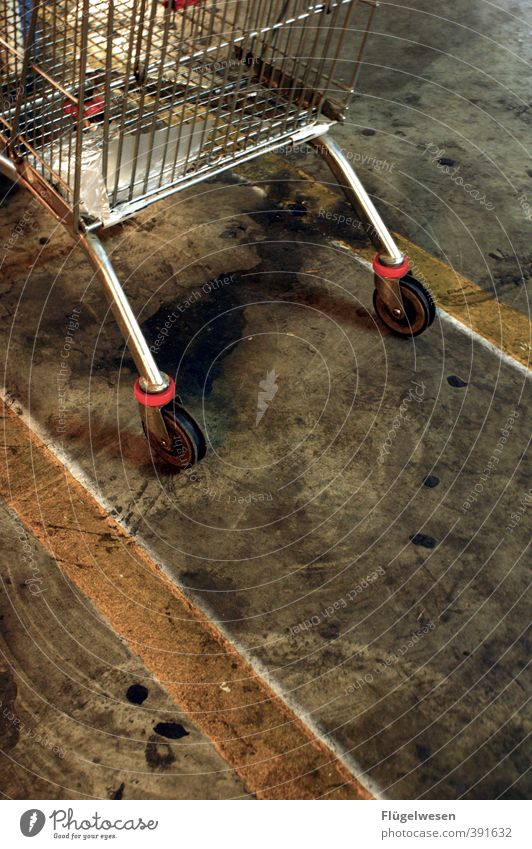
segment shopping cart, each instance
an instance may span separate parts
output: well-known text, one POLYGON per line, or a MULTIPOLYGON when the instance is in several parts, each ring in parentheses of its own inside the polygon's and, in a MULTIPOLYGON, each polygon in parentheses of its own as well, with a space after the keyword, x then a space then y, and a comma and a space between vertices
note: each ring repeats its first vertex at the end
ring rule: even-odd
POLYGON ((26 187, 79 240, 100 279, 139 373, 134 389, 145 432, 157 456, 181 469, 203 458, 206 443, 200 428, 177 397, 173 378, 160 372, 97 233, 173 193, 288 143, 309 143, 324 157, 376 246, 374 303, 377 314, 390 329, 402 335, 418 335, 433 322, 435 310, 430 294, 409 273, 408 259, 401 253, 345 155, 334 141, 325 135, 332 125, 342 119, 352 96, 377 0, 164 0, 0 0, 0 173, 26 187))

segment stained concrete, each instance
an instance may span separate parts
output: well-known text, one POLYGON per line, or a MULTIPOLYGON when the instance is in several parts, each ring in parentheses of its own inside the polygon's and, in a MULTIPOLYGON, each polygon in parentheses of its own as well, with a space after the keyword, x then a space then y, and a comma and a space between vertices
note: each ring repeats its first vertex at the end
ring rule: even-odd
MULTIPOLYGON (((0 225, 4 250, 1 311, 7 390, 15 408, 22 403, 55 446, 59 443, 117 517, 154 552, 169 572, 359 774, 391 798, 521 798, 528 795, 524 671, 530 652, 523 638, 531 615, 524 599, 530 489, 522 459, 529 440, 524 373, 481 346, 478 340, 443 321, 413 344, 385 334, 371 315, 371 278, 338 243, 338 235, 356 245, 358 237, 300 213, 302 188, 286 171, 257 186, 232 176, 177 197, 109 235, 113 258, 153 343, 171 315, 171 333, 158 352, 159 361, 176 377, 180 392, 206 428, 210 451, 195 475, 171 476, 151 464, 130 395, 134 372, 87 265, 48 217, 22 196, 13 199, 0 225), (268 372, 277 389, 257 425, 258 394, 268 372)), ((525 203, 531 201, 527 59, 531 50, 526 2, 491 5, 452 0, 436 10, 430 0, 412 0, 406 8, 382 2, 359 90, 346 124, 334 130, 394 228, 453 265, 502 301, 528 313, 526 283, 530 278, 529 223, 525 203), (444 171, 456 168, 488 203, 475 201, 444 171)), ((321 179, 329 179, 319 159, 300 150, 291 159, 321 179)))
MULTIPOLYGON (((496 4, 467 0, 446 0, 445 4, 426 0, 410 0, 407 5, 379 2, 373 33, 369 39, 357 94, 344 126, 334 133, 393 228, 438 257, 506 303, 529 314, 532 271, 532 166, 530 151, 532 117, 530 107, 532 40, 532 16, 528 0, 506 0, 496 4)), ((294 157, 304 168, 326 179, 326 172, 312 153, 300 151, 294 157)), ((342 72, 347 79, 353 38, 347 39, 342 72)))
MULTIPOLYGON (((102 507, 88 488, 75 479, 68 467, 49 451, 35 432, 2 402, 0 406, 1 426, 5 447, 0 483, 0 494, 54 559, 70 584, 85 598, 90 599, 112 629, 154 675, 174 701, 200 728, 257 799, 368 799, 372 796, 331 752, 330 748, 297 716, 199 609, 194 605, 143 548, 102 507)), ((175 732, 170 739, 182 739, 182 730, 178 724, 175 732)), ((166 735, 160 726, 168 723, 156 723, 153 733, 166 735)), ((166 757, 160 767, 169 767, 166 757)))
POLYGON ((2 582, 1 602, 0 741, 0 788, 4 797, 20 799, 172 799, 191 799, 248 798, 248 790, 195 725, 176 705, 83 595, 67 580, 54 561, 7 507, 0 501, 1 562, 2 582))
MULTIPOLYGON (((296 202, 301 184, 286 182, 288 172, 258 185, 231 176, 177 197, 108 235, 108 247, 162 365, 174 375, 183 398, 205 427, 210 451, 195 474, 173 476, 151 464, 131 396, 134 371, 89 268, 38 209, 27 224, 24 248, 36 257, 42 240, 51 238, 28 275, 9 252, 10 280, 4 280, 2 297, 7 391, 15 409, 22 403, 49 437, 89 479, 111 510, 297 710, 373 788, 392 798, 520 798, 528 793, 524 745, 526 687, 523 676, 529 653, 522 637, 530 616, 525 602, 528 486, 522 455, 529 439, 524 371, 501 360, 470 336, 444 321, 414 343, 389 336, 370 312, 372 277, 313 217, 302 214, 296 202), (278 387, 257 425, 257 410, 261 380, 278 387), (505 430, 507 435, 490 472, 484 472, 505 430), (166 319, 172 330, 160 346, 156 341, 166 319), (68 377, 63 387, 61 362, 67 360, 68 377)), ((22 200, 13 200, 12 217, 22 216, 22 200)))

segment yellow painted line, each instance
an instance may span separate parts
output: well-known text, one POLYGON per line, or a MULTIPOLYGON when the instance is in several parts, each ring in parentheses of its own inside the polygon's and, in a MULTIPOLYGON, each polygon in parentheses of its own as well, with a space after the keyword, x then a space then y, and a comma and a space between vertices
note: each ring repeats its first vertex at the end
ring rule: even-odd
MULTIPOLYGON (((400 247, 409 257, 414 275, 428 286, 438 307, 466 328, 484 339, 505 355, 530 369, 532 346, 532 324, 527 315, 499 301, 491 294, 418 246, 398 234, 394 234, 400 247)), ((294 180, 302 182, 301 191, 308 203, 307 208, 315 217, 321 209, 333 210, 343 199, 343 195, 334 191, 329 184, 321 183, 301 169, 295 167, 284 158, 276 154, 267 154, 237 170, 251 181, 259 179, 267 181, 294 180)), ((369 261, 376 252, 370 243, 354 246, 343 240, 334 240, 337 244, 369 261)), ((355 213, 351 212, 352 217, 356 219, 355 213)))
POLYGON ((106 514, 105 510, 18 416, 0 401, 0 417, 3 446, 0 474, 0 495, 51 555, 69 580, 92 601, 111 626, 165 688, 176 703, 197 724, 253 794, 265 799, 371 799, 371 794, 330 750, 261 678, 235 648, 162 572, 140 545, 106 514))

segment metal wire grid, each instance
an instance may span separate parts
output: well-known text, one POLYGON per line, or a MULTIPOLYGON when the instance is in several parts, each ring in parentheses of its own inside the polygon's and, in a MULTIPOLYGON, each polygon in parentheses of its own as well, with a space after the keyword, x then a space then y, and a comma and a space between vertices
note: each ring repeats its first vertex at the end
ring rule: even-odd
MULTIPOLYGON (((348 104, 369 24, 360 29, 359 51, 343 86, 332 82, 344 39, 358 0, 312 3, 307 0, 231 0, 219 3, 197 0, 175 12, 154 0, 42 0, 36 3, 31 28, 28 17, 21 23, 20 0, 0 0, 1 47, 9 62, 2 89, 2 119, 5 137, 16 135, 19 145, 31 154, 32 164, 47 180, 57 183, 74 208, 79 207, 83 151, 96 146, 101 149, 101 169, 111 208, 177 184, 192 173, 212 173, 238 156, 318 121, 323 116, 337 119, 348 104), (23 38, 28 46, 24 61, 23 38)), ((374 3, 362 1, 370 19, 374 3)))

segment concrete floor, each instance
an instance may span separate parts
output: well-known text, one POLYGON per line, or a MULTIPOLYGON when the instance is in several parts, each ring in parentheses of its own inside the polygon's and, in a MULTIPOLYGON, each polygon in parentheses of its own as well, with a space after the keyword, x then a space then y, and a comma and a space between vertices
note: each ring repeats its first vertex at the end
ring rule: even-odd
POLYGON ((2 591, 0 595, 2 631, 1 637, 0 782, 2 794, 10 798, 59 799, 244 798, 249 792, 187 715, 183 715, 166 693, 84 596, 80 595, 51 558, 8 508, 0 501, 2 591))
MULTIPOLYGON (((337 241, 338 232, 309 215, 293 214, 302 188, 286 168, 260 181, 233 175, 178 196, 109 234, 107 246, 152 342, 171 314, 179 315, 158 355, 160 365, 175 376, 180 393, 206 429, 210 452, 195 474, 171 476, 151 464, 131 394, 134 371, 87 264, 49 217, 19 194, 0 223, 0 242, 9 240, 14 221, 24 219, 24 237, 12 244, 4 262, 0 319, 8 398, 28 410, 36 426, 90 482, 99 497, 296 710, 371 788, 391 798, 522 798, 528 795, 524 675, 530 652, 523 639, 531 615, 524 599, 529 486, 522 458, 529 439, 525 372, 445 320, 413 343, 391 337, 376 324, 371 309, 372 277, 337 241), (274 371, 277 391, 257 424, 259 385, 274 371), (68 364, 66 390, 61 392, 64 359, 68 364), (484 471, 495 451, 498 461, 484 471)), ((492 245, 509 254, 500 221, 511 231, 516 254, 528 252, 520 207, 473 146, 482 138, 490 157, 504 156, 504 173, 526 190, 526 171, 517 154, 527 116, 480 80, 487 71, 519 92, 524 80, 502 48, 485 50, 486 39, 451 25, 443 54, 378 36, 368 57, 386 52, 386 65, 365 75, 356 119, 337 132, 353 150, 397 163, 387 174, 362 167, 361 174, 388 207, 389 221, 489 289, 506 302, 525 310, 524 286, 515 281, 515 257, 488 258, 492 245), (498 221, 447 184, 419 150, 433 140, 489 187, 497 203, 498 221), (463 107, 467 86, 490 101, 489 114, 463 107), (490 128, 500 111, 516 142, 503 143, 490 128), (454 54, 483 69, 462 75, 454 54), (434 82, 404 77, 407 69, 434 82), (427 201, 427 186, 441 196, 427 201), (435 91, 434 80, 452 89, 435 91)), ((415 41, 441 44, 442 21, 384 4, 381 28, 407 36, 421 22, 415 41)), ((445 13, 486 33, 499 10, 454 1, 445 13)), ((237 795, 238 788, 227 775, 208 795, 237 795)), ((314 174, 327 175, 313 157, 305 156, 302 165, 314 174)), ((511 42, 514 23, 497 27, 501 40, 511 42)))
MULTIPOLYGON (((279 174, 259 187, 231 178, 179 196, 110 235, 107 243, 129 291, 151 341, 174 311, 180 318, 158 355, 162 366, 176 376, 183 397, 205 427, 211 450, 195 475, 172 476, 152 468, 131 398, 133 370, 114 325, 106 316, 100 290, 78 251, 66 255, 68 242, 54 236, 27 279, 22 270, 3 290, 6 379, 10 397, 22 403, 39 425, 89 479, 99 496, 285 697, 370 784, 391 797, 520 797, 525 794, 523 670, 529 656, 521 638, 529 614, 524 601, 526 520, 505 531, 529 490, 521 458, 528 439, 524 374, 445 321, 412 344, 383 333, 367 309, 371 299, 372 277, 310 219, 291 213, 288 183, 279 201, 279 174), (493 472, 470 508, 463 508, 507 427, 512 433, 493 472), (279 388, 259 425, 256 421, 259 384, 273 370, 279 388), (71 315, 79 324, 68 344, 68 387, 59 398, 57 377, 71 315), (403 403, 407 422, 396 419, 403 403), (387 438, 393 449, 382 454, 387 438)), ((32 245, 52 235, 49 220, 38 210, 28 229, 32 245)))

